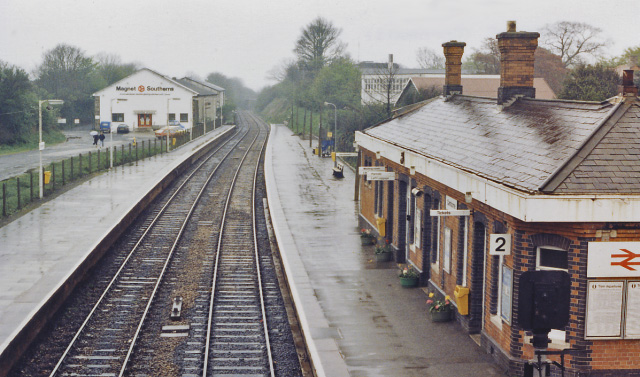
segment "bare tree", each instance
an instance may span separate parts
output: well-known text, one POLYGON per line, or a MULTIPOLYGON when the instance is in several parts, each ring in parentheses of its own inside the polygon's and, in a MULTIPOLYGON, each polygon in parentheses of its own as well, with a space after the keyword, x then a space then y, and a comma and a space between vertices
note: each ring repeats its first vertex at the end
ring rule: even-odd
POLYGON ((445 69, 445 59, 443 55, 437 53, 433 50, 427 47, 422 47, 417 50, 416 55, 416 59, 420 67, 426 69, 445 69))
POLYGON ((298 61, 310 71, 316 72, 342 54, 346 46, 344 43, 340 42, 339 37, 341 33, 341 29, 336 28, 331 22, 321 17, 318 17, 303 29, 301 35, 297 41, 294 50, 298 58, 298 61))
POLYGON ((584 57, 588 55, 595 57, 600 57, 607 43, 607 41, 600 38, 601 29, 585 23, 564 21, 546 25, 543 29, 542 45, 554 53, 560 56, 565 67, 579 64, 584 62, 584 57))
POLYGON ((498 47, 497 38, 486 37, 483 41, 481 49, 474 49, 474 51, 464 64, 465 68, 478 73, 487 74, 500 74, 500 53, 498 47))

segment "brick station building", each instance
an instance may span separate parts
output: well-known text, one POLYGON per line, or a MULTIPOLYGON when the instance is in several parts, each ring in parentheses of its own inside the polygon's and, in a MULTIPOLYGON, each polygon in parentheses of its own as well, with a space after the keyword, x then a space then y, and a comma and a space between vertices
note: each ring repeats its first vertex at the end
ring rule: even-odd
POLYGON ((633 71, 624 72, 622 94, 602 102, 535 99, 533 84, 534 56, 539 33, 517 32, 513 23, 508 31, 497 35, 501 56, 501 82, 495 98, 466 96, 459 77, 464 43, 454 41, 443 44, 447 71, 443 96, 425 102, 385 122, 356 133, 360 166, 377 166, 396 175, 392 181, 360 180, 360 223, 393 245, 395 262, 406 263, 420 272, 420 284, 441 295, 449 295, 456 300, 456 320, 471 334, 478 334, 482 345, 508 372, 521 376, 524 363, 534 357, 530 333, 518 326, 519 277, 527 270, 567 270, 571 281, 569 322, 565 329, 551 330, 549 349, 579 348, 585 351, 566 358, 567 376, 636 376, 640 374, 640 105, 637 88, 633 86, 633 71), (468 312, 461 306, 467 300, 468 312))

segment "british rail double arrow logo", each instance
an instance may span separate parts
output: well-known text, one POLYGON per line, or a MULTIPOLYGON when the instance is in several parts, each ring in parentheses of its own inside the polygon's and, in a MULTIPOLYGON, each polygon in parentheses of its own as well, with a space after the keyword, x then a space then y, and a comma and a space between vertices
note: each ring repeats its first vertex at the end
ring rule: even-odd
POLYGON ((640 262, 631 262, 636 258, 640 258, 640 254, 636 254, 626 249, 621 249, 619 250, 627 254, 612 254, 611 257, 614 258, 627 258, 620 261, 615 262, 611 261, 611 266, 620 266, 625 268, 631 271, 636 271, 636 269, 630 266, 635 265, 640 265, 640 262))

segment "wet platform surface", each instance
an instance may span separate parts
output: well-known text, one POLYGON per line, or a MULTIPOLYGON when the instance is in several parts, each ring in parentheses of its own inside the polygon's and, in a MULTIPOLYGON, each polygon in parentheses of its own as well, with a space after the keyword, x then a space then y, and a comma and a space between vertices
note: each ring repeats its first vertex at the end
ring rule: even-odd
MULTIPOLYGON (((345 179, 337 180, 331 175, 332 161, 313 156, 307 140, 301 140, 283 126, 274 126, 267 151, 266 168, 270 211, 302 323, 310 342, 310 349, 320 376, 481 376, 503 375, 486 354, 453 322, 433 325, 427 316, 424 292, 420 289, 402 289, 397 278, 397 266, 392 262, 378 263, 373 260, 373 246, 361 247, 357 225, 357 203, 353 201, 354 175, 345 168, 345 179)), ((170 153, 141 161, 135 166, 120 167, 92 179, 61 195, 0 229, 0 352, 4 351, 10 341, 41 305, 87 255, 145 194, 203 143, 205 139, 199 140, 170 153)), ((224 127, 205 136, 211 139, 228 128, 224 127)))
POLYGON ((399 286, 398 267, 394 262, 375 262, 372 246, 361 246, 358 225, 358 204, 354 200, 354 173, 345 167, 345 179, 335 179, 332 174, 333 161, 312 155, 308 140, 301 140, 283 126, 273 126, 266 160, 267 188, 273 225, 298 305, 304 327, 312 339, 311 351, 322 363, 320 367, 326 376, 459 376, 505 376, 488 355, 468 336, 456 322, 432 323, 427 315, 426 294, 421 288, 406 289, 399 286))
POLYGON ((169 153, 141 160, 135 165, 120 166, 87 181, 49 201, 0 229, 0 353, 2 353, 17 333, 32 317, 40 307, 123 217, 157 184, 172 170, 190 156, 207 141, 219 136, 222 132, 229 131, 230 127, 226 126, 213 131, 202 137, 169 153))

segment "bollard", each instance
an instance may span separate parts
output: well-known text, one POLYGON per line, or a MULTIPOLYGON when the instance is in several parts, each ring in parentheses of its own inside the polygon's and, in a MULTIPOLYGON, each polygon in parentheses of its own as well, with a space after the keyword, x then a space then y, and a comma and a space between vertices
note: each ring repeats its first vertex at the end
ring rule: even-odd
POLYGON ((92 154, 93 153, 89 152, 89 174, 91 174, 92 170, 92 154))
POLYGON ((3 216, 6 216, 7 213, 6 208, 7 203, 6 196, 6 182, 3 182, 2 185, 2 195, 3 199, 2 212, 3 216))
POLYGON ((61 166, 62 172, 62 184, 64 187, 65 183, 65 165, 64 161, 66 160, 62 160, 61 165, 62 163, 62 168, 61 166))
POLYGON ((70 157, 70 179, 73 180, 74 170, 73 157, 70 157))
POLYGON ((82 168, 82 154, 79 154, 79 177, 82 177, 83 173, 82 168))
POLYGON ((29 172, 30 180, 30 198, 29 202, 32 202, 33 200, 34 193, 33 192, 33 173, 31 172, 29 172))

